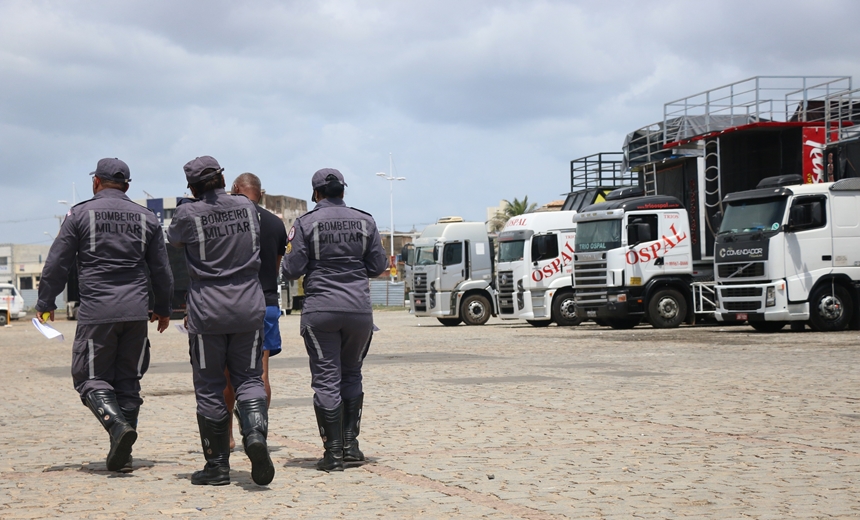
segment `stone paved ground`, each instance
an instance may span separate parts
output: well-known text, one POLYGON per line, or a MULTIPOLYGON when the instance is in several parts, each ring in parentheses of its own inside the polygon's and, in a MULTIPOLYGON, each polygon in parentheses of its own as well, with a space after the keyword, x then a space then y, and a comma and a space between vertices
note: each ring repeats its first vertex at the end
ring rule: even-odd
POLYGON ((541 328, 496 320, 483 327, 446 327, 396 310, 376 312, 379 327, 365 369, 366 400, 361 442, 372 463, 334 475, 312 468, 322 451, 313 416, 306 358, 298 334, 299 315, 286 316, 281 320, 285 350, 270 363, 274 398, 270 415, 270 445, 277 472, 270 487, 252 484, 249 463, 240 450, 232 454, 232 485, 219 488, 192 486, 188 476, 202 465, 185 336, 172 329, 160 336, 151 329, 153 367, 143 380, 144 404, 132 475, 105 472, 106 434, 74 393, 68 369, 74 322, 55 323, 68 339, 63 343, 46 341, 25 321, 0 330, 0 377, 6 392, 0 403, 0 518, 267 518, 478 518, 503 519, 612 518, 860 518, 860 440, 860 373, 856 368, 860 332, 759 334, 747 327, 700 327, 661 331, 642 326, 630 331, 616 331, 587 324, 576 328, 541 328))

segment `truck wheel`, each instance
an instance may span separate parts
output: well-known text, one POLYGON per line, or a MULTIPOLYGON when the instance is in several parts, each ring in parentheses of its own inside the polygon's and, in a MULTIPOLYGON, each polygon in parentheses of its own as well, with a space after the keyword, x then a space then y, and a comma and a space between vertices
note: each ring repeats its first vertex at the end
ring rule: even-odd
POLYGON ((749 322, 749 325, 753 327, 757 332, 768 333, 774 333, 779 331, 784 328, 786 322, 760 321, 755 321, 753 322, 749 322))
POLYGON ((4 326, 8 324, 7 321, 7 314, 5 310, 1 310, 3 311, 0 311, 0 326, 4 326))
POLYGON ((638 318, 629 318, 627 319, 618 318, 614 319, 608 319, 606 320, 608 324, 612 329, 621 330, 626 330, 634 328, 635 326, 639 324, 641 320, 638 318))
POLYGON ((583 320, 576 317, 574 293, 567 292, 556 296, 552 304, 552 311, 551 315, 554 322, 559 326, 578 326, 583 320))
POLYGON ((490 316, 490 304, 487 298, 478 294, 473 294, 465 298, 462 302, 460 312, 461 318, 466 325, 482 325, 486 323, 490 316))
POLYGON ((526 320, 528 324, 529 324, 534 327, 545 327, 549 326, 552 322, 551 320, 526 320))
POLYGON ((654 328, 676 328, 686 319, 687 311, 687 305, 686 300, 683 295, 674 289, 663 289, 656 292, 650 299, 648 306, 648 320, 654 328))
POLYGON ((853 311, 852 301, 850 295, 846 289, 840 285, 823 285, 814 292, 810 302, 810 324, 814 331, 835 331, 844 330, 849 324, 853 311))
POLYGON ((456 326, 460 324, 462 320, 459 318, 437 318, 438 321, 445 326, 456 326))

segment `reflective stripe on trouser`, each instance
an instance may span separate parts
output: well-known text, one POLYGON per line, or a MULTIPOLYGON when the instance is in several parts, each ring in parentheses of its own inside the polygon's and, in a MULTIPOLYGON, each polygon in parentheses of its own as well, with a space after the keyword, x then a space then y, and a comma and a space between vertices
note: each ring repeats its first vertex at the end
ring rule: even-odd
POLYGON ((302 313, 300 330, 308 353, 312 380, 311 385, 314 392, 314 402, 317 406, 328 409, 335 409, 343 399, 352 399, 363 392, 361 368, 372 338, 373 314, 364 314, 329 312, 302 313))
POLYGON ((189 334, 189 351, 192 367, 198 414, 214 420, 219 420, 228 414, 223 394, 226 385, 225 368, 229 369, 230 377, 235 393, 237 401, 259 398, 267 398, 262 379, 262 330, 230 334, 189 334))
POLYGON ((150 361, 150 349, 147 337, 148 325, 146 321, 129 321, 103 324, 77 324, 72 356, 72 375, 75 388, 83 400, 92 390, 109 390, 115 392, 119 405, 124 408, 137 408, 144 402, 140 397, 140 380, 147 371, 150 361))

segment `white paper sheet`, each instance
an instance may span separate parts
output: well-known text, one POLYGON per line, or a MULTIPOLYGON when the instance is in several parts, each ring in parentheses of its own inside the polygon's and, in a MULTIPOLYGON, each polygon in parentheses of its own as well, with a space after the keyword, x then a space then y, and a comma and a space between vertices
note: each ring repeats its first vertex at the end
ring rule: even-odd
POLYGON ((32 321, 37 330, 44 335, 47 339, 56 339, 59 341, 64 341, 63 334, 58 331, 49 325, 40 323, 37 318, 33 318, 32 321))
POLYGON ((186 327, 182 324, 174 324, 175 328, 181 333, 186 334, 188 334, 188 331, 186 327))

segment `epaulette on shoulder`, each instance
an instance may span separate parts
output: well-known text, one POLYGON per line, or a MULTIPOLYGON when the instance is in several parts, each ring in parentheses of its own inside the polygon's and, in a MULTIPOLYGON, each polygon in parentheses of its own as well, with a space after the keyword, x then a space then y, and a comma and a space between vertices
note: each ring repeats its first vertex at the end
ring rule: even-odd
POLYGON ((191 198, 187 197, 180 197, 182 198, 177 198, 176 206, 178 207, 183 204, 187 203, 191 203, 198 202, 200 199, 191 198))
POLYGON ((72 208, 85 204, 93 200, 92 198, 91 198, 78 203, 72 206, 72 208))
POLYGON ((300 218, 304 216, 312 213, 320 209, 319 206, 317 206, 313 209, 309 211, 308 211, 304 214, 299 217, 300 218))
POLYGON ((353 207, 349 207, 349 209, 351 209, 357 211, 361 213, 369 216, 372 217, 372 216, 373 215, 368 212, 353 207))

